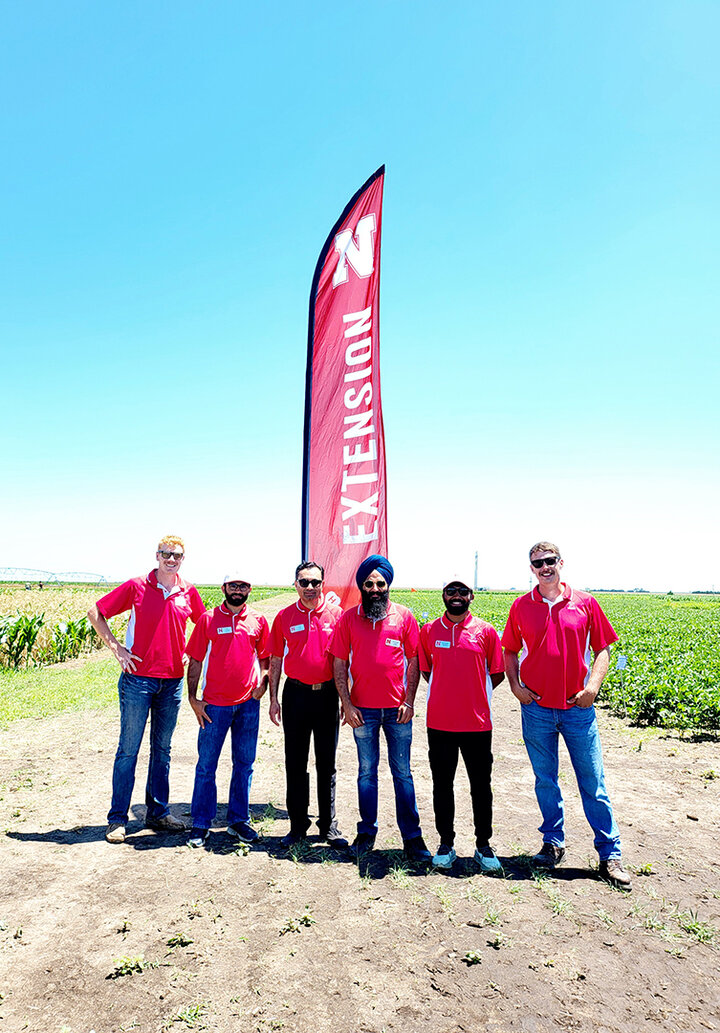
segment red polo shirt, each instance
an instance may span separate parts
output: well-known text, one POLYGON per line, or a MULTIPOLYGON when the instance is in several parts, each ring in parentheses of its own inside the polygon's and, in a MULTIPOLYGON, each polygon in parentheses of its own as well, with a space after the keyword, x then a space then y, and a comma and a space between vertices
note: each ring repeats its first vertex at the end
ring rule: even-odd
POLYGON ((125 647, 141 658, 134 673, 138 676, 158 678, 182 678, 184 670, 183 660, 187 619, 196 623, 205 611, 205 606, 196 588, 178 577, 175 586, 170 590, 164 589, 157 579, 157 570, 152 570, 146 578, 138 577, 125 582, 98 600, 97 605, 99 612, 107 619, 130 609, 130 616, 125 639, 125 647))
POLYGON ((329 647, 329 653, 343 660, 350 660, 351 702, 356 706, 375 708, 399 707, 405 700, 405 663, 417 655, 419 635, 417 622, 411 612, 403 606, 389 602, 387 616, 380 620, 372 620, 365 615, 361 605, 344 612, 336 625, 329 647))
POLYGON ((618 637, 597 601, 590 595, 563 585, 562 595, 550 606, 537 588, 513 601, 501 642, 507 651, 519 654, 521 682, 540 696, 538 703, 542 706, 558 709, 568 709, 567 699, 582 690, 588 678, 594 654, 616 641, 618 637))
POLYGON ((490 674, 502 673, 504 669, 500 639, 494 627, 468 612, 462 622, 454 623, 444 615, 423 626, 420 632, 419 660, 422 672, 431 672, 427 700, 427 727, 438 730, 456 732, 489 731, 492 727, 490 704, 492 689, 490 674))
POLYGON ((323 598, 316 608, 309 610, 298 600, 278 613, 275 617, 269 639, 263 655, 268 656, 284 657, 284 670, 286 675, 307 684, 313 684, 332 680, 332 660, 328 653, 328 645, 334 629, 342 613, 341 608, 323 598))
POLYGON ((253 690, 260 684, 261 676, 258 658, 265 648, 269 632, 268 622, 264 616, 245 605, 239 613, 233 614, 223 603, 201 617, 191 636, 186 649, 189 656, 203 663, 200 685, 203 700, 207 703, 223 706, 240 704, 250 698, 253 690))

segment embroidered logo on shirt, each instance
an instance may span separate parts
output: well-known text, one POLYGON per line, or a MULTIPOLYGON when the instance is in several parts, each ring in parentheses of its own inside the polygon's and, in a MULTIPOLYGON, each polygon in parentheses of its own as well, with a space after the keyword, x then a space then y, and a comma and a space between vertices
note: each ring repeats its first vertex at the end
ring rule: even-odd
POLYGON ((392 647, 401 647, 401 641, 397 639, 387 638, 385 644, 392 647))
POLYGON ((303 624, 299 624, 290 627, 290 632, 293 633, 299 632, 305 630, 305 625, 303 624))
POLYGON ((435 648, 442 648, 446 649, 451 647, 451 642, 446 640, 435 640, 435 648))
POLYGON ((228 626, 218 627, 217 632, 218 635, 227 634, 232 634, 233 628, 228 626))

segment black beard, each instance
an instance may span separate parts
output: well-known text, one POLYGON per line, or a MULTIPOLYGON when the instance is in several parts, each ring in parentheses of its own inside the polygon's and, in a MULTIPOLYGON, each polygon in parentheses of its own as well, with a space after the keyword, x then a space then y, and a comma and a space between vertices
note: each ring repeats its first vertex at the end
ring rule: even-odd
POLYGON ((387 615, 387 611, 389 600, 389 589, 381 593, 370 593, 361 588, 362 603, 363 609, 367 617, 374 620, 381 619, 387 615))
POLYGON ((470 601, 469 597, 457 597, 457 596, 446 602, 446 608, 447 612, 454 616, 466 613, 470 606, 470 601))
POLYGON ((249 593, 245 593, 229 594, 223 587, 223 593, 227 604, 234 607, 242 607, 247 600, 249 593))

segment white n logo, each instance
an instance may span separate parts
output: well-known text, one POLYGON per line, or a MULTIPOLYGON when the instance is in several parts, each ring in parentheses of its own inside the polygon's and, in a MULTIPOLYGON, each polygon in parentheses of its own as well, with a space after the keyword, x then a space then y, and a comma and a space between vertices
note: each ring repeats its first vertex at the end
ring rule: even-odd
POLYGON ((339 257, 332 283, 333 288, 346 282, 348 278, 347 264, 350 264, 358 277, 367 278, 372 274, 374 266, 374 254, 373 237, 376 227, 375 215, 372 213, 359 220, 355 233, 350 229, 344 230, 336 235, 334 245, 339 257))

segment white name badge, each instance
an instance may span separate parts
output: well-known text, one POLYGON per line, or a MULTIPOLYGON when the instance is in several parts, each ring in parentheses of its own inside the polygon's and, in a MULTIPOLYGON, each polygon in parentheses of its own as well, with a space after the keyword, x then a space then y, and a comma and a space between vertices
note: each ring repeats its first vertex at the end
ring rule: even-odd
POLYGON ((227 634, 232 634, 233 628, 226 626, 224 627, 220 627, 216 630, 218 635, 227 634))
POLYGON ((435 647, 438 648, 449 649, 451 646, 451 642, 446 640, 435 640, 435 647))
POLYGON ((296 633, 305 630, 305 625, 303 624, 299 624, 297 625, 291 626, 289 630, 290 630, 291 633, 296 633))
POLYGON ((397 639, 387 638, 385 644, 392 647, 401 647, 401 641, 397 639))

